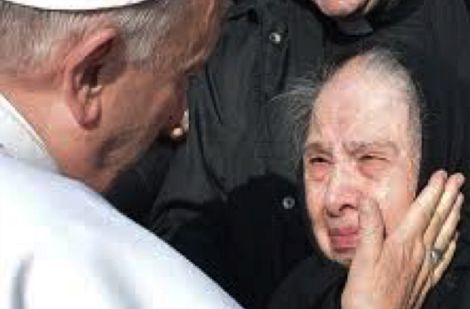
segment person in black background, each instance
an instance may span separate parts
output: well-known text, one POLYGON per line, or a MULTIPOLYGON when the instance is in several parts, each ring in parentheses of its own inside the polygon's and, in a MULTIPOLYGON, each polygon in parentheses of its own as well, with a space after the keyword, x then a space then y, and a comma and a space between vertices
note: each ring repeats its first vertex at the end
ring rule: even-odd
MULTIPOLYGON (((351 54, 344 60, 340 60, 328 74, 319 79, 310 80, 309 85, 296 92, 287 93, 285 102, 296 101, 299 112, 291 120, 293 134, 303 141, 298 144, 299 155, 303 157, 299 196, 305 196, 304 208, 308 214, 308 233, 316 238, 312 242, 314 253, 297 266, 284 281, 271 300, 270 308, 340 308, 345 282, 350 283, 353 274, 348 277, 349 267, 353 272, 355 250, 360 246, 360 240, 352 234, 362 199, 367 197, 374 199, 380 208, 386 235, 392 232, 404 213, 395 197, 405 196, 404 191, 396 191, 400 186, 415 187, 409 179, 416 179, 420 191, 433 171, 440 168, 452 173, 457 171, 469 178, 470 173, 469 130, 465 120, 470 111, 467 102, 469 95, 468 88, 462 86, 456 76, 455 72, 430 61, 424 67, 414 54, 392 54, 388 51, 360 50, 351 54), (327 142, 335 135, 347 146, 347 141, 373 138, 377 140, 398 141, 396 132, 412 138, 412 143, 400 143, 400 154, 390 155, 390 151, 377 144, 361 147, 360 163, 355 164, 346 177, 344 166, 353 161, 349 156, 346 162, 335 145, 333 154, 319 153, 317 141, 327 142), (409 157, 406 153, 416 157, 419 151, 418 173, 409 178, 397 174, 409 157), (399 120, 400 106, 407 106, 402 102, 421 102, 419 107, 401 116, 406 119, 399 120), (351 74, 361 74, 355 87, 339 87, 338 83, 351 80, 351 74), (383 200, 384 180, 393 176, 402 178, 398 185, 390 186, 390 178, 385 189, 387 198, 383 200), (333 115, 327 111, 346 103, 351 103, 333 115), (404 87, 397 72, 409 80, 404 87), (342 130, 338 131, 335 125, 340 118, 342 130), (325 178, 329 175, 335 178, 326 183, 325 178), (407 96, 396 96, 397 90, 407 96), (404 128, 410 121, 416 124, 404 128), (367 91, 353 91, 361 87, 367 91), (412 145, 410 151, 406 151, 407 145, 412 145), (351 109, 356 110, 354 114, 348 113, 351 109), (365 181, 365 174, 372 177, 365 181), (328 186, 326 193, 321 189, 328 186), (321 128, 316 123, 323 123, 321 128)), ((468 185, 462 186, 462 196, 453 199, 463 210, 455 256, 441 281, 434 281, 434 286, 422 305, 416 305, 412 308, 467 308, 470 304, 469 292, 470 252, 469 208, 463 197, 468 197, 468 185)), ((455 250, 446 244, 443 238, 437 237, 433 247, 450 250, 455 250)), ((442 260, 437 260, 436 272, 442 260)), ((393 291, 393 286, 386 290, 393 291)))
POLYGON ((209 62, 193 81, 189 91, 190 129, 185 145, 158 150, 175 156, 170 160, 163 160, 153 151, 131 173, 139 178, 125 177, 110 194, 110 199, 125 212, 128 205, 142 204, 141 213, 130 213, 132 217, 158 234, 205 271, 247 308, 264 308, 274 290, 294 266, 313 252, 304 227, 300 200, 296 192, 297 179, 289 142, 290 136, 279 123, 279 115, 285 114, 284 106, 274 103, 273 98, 282 93, 294 82, 322 63, 324 58, 359 45, 382 41, 405 50, 410 49, 431 55, 422 61, 438 62, 455 73, 463 86, 469 86, 470 76, 470 26, 467 4, 462 0, 409 0, 400 2, 391 7, 380 5, 365 16, 357 14, 352 18, 330 19, 321 14, 311 0, 237 0, 229 9, 221 39, 209 62), (156 177, 152 170, 162 171, 158 166, 167 172, 165 177, 156 177), (131 186, 137 189, 130 193, 131 186))

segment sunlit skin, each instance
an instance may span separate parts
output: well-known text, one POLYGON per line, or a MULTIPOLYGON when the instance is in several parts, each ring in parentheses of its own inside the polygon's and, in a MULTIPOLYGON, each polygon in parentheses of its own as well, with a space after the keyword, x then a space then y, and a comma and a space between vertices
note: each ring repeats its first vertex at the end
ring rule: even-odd
POLYGON ((84 183, 100 193, 106 191, 120 172, 131 164, 146 150, 159 134, 168 133, 181 122, 186 105, 185 100, 188 76, 199 70, 208 56, 217 38, 222 4, 215 0, 187 1, 183 20, 174 26, 157 54, 144 65, 136 66, 117 60, 121 55, 119 33, 113 24, 103 24, 77 42, 61 45, 50 58, 25 76, 19 75, 0 74, 0 92, 10 100, 35 130, 44 142, 50 155, 54 158, 61 173, 84 183))
MULTIPOLYGON (((119 42, 119 35, 112 36, 114 31, 112 26, 100 28, 83 40, 92 46, 96 40, 103 40, 104 44, 111 44, 101 53, 95 53, 106 66, 93 66, 85 60, 93 57, 84 57, 83 63, 74 67, 81 68, 89 65, 90 70, 84 70, 85 73, 98 72, 95 67, 101 69, 95 77, 79 79, 81 77, 64 78, 80 70, 67 70, 71 61, 88 51, 86 43, 77 44, 67 50, 65 59, 52 57, 54 64, 47 67, 61 68, 48 75, 55 76, 51 82, 40 76, 30 77, 33 91, 24 91, 13 86, 0 90, 8 96, 38 133, 47 145, 48 150, 55 160, 62 174, 80 180, 95 190, 101 192, 107 191, 118 174, 133 162, 147 149, 157 136, 168 133, 181 122, 186 105, 186 95, 188 76, 200 70, 216 41, 218 32, 221 12, 220 2, 214 0, 194 1, 187 2, 187 10, 183 21, 176 25, 153 60, 142 66, 135 66, 115 61, 115 55, 102 55, 119 42), (86 117, 79 118, 70 106, 81 106, 86 117), (90 88, 86 81, 96 80, 96 86, 90 88), (68 82, 83 79, 78 85, 68 82)), ((16 79, 10 85, 19 85, 16 79)))
POLYGON ((189 42, 193 39, 196 43, 191 47, 176 39, 172 40, 173 44, 166 44, 166 53, 177 59, 182 59, 184 54, 190 54, 186 62, 169 62, 155 73, 150 70, 136 70, 131 68, 124 73, 108 92, 106 100, 110 103, 102 113, 107 115, 103 120, 103 128, 102 133, 107 142, 102 144, 98 152, 105 161, 97 163, 96 175, 86 175, 78 177, 85 177, 93 182, 93 186, 100 191, 106 190, 121 171, 138 157, 155 139, 158 134, 169 134, 171 129, 181 122, 186 105, 186 93, 188 81, 188 75, 195 73, 201 68, 216 41, 220 10, 219 5, 212 1, 196 1, 191 4, 195 7, 181 26, 173 35, 189 42))
POLYGON ((324 87, 317 98, 305 146, 304 161, 304 175, 307 206, 313 228, 313 232, 320 248, 327 257, 344 265, 349 265, 354 255, 359 239, 359 209, 364 202, 370 200, 379 205, 388 235, 400 222, 407 209, 414 199, 417 186, 417 170, 418 150, 413 144, 407 99, 397 82, 389 77, 368 69, 364 65, 364 59, 356 58, 343 67, 324 87))
POLYGON ((379 1, 377 0, 313 0, 320 10, 326 15, 332 17, 336 17, 343 18, 349 16, 353 14, 364 15, 372 11, 379 1))

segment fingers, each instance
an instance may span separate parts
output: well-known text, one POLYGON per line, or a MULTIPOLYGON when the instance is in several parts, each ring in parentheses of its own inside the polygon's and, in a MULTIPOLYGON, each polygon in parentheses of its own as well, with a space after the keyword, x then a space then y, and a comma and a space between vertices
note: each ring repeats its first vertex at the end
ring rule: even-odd
POLYGON ((415 234, 423 235, 429 224, 444 191, 447 174, 443 171, 436 171, 431 177, 428 183, 415 200, 415 201, 411 206, 409 211, 400 227, 404 233, 404 235, 417 235, 415 234))
POLYGON ((464 201, 464 197, 462 193, 459 193, 455 201, 450 213, 447 217, 434 242, 433 248, 444 249, 447 247, 454 237, 457 229, 458 224, 460 220, 460 212, 464 201))
POLYGON ((421 290, 421 295, 426 295, 429 289, 437 283, 448 266, 455 252, 455 241, 453 241, 460 218, 460 211, 463 203, 464 197, 459 191, 464 181, 463 175, 458 174, 454 174, 447 180, 444 191, 442 195, 437 208, 426 231, 424 238, 424 244, 426 255, 418 278, 427 278, 421 290), (430 256, 430 252, 434 249, 443 250, 444 254, 442 259, 436 266, 430 256))
POLYGON ((385 229, 382 215, 377 203, 371 199, 364 199, 359 206, 360 241, 355 253, 354 262, 357 263, 373 263, 381 253, 384 239, 384 233, 385 229))
POLYGON ((419 308, 433 283, 441 277, 449 262, 447 259, 453 256, 453 249, 449 246, 455 233, 460 217, 460 211, 463 200, 463 195, 459 192, 464 180, 462 174, 455 174, 448 178, 444 171, 439 171, 433 174, 427 185, 418 196, 412 205, 409 213, 405 218, 400 228, 401 234, 408 239, 414 239, 413 244, 410 248, 414 251, 414 258, 420 265, 418 274, 416 278, 412 294, 416 296, 410 299, 415 299, 413 308, 419 308), (446 260, 438 265, 434 265, 429 255, 431 248, 437 248, 445 250, 446 260))
POLYGON ((453 239, 447 247, 442 259, 436 266, 432 275, 432 279, 431 285, 434 286, 442 277, 444 273, 447 269, 455 253, 457 244, 458 236, 458 234, 455 234, 453 239))
POLYGON ((412 307, 415 308, 421 308, 422 305, 430 289, 437 284, 442 277, 445 272, 450 264, 455 253, 457 244, 458 234, 456 233, 452 239, 447 246, 443 248, 445 250, 440 261, 435 264, 431 257, 431 250, 426 250, 426 254, 423 260, 423 264, 417 279, 415 283, 415 288, 413 293, 418 296, 415 297, 416 301, 412 307))
MULTIPOLYGON (((414 201, 397 230, 384 239, 384 222, 377 204, 370 200, 365 200, 359 205, 360 239, 349 273, 347 286, 359 282, 373 291, 380 291, 387 287, 387 297, 392 292, 391 287, 396 287, 395 292, 402 298, 397 300, 397 308, 420 308, 431 287, 440 279, 447 268, 455 252, 456 242, 454 237, 460 216, 460 212, 463 202, 463 197, 459 192, 464 180, 462 175, 456 174, 448 178, 444 171, 438 171, 432 176, 427 185, 414 201), (436 263, 436 253, 431 258, 430 251, 433 247, 445 250, 442 259, 436 263)), ((365 295, 373 295, 376 293, 368 293, 365 295)))
POLYGON ((445 185, 445 188, 435 212, 433 215, 430 223, 426 230, 424 241, 429 249, 431 245, 437 248, 446 248, 455 232, 460 215, 460 207, 463 201, 463 196, 460 192, 460 189, 464 182, 464 178, 462 174, 457 173, 449 177, 445 185), (440 244, 435 242, 436 238, 440 234, 440 244))
POLYGON ((437 210, 431 221, 429 228, 438 230, 439 232, 434 242, 433 236, 428 234, 425 238, 427 238, 424 242, 425 254, 423 261, 415 286, 418 295, 414 308, 420 308, 430 288, 434 286, 441 278, 443 274, 448 267, 456 250, 457 233, 456 231, 458 223, 460 219, 460 211, 463 204, 464 198, 463 194, 458 192, 460 185, 455 181, 463 183, 463 179, 459 179, 457 174, 451 177, 447 182, 446 187, 437 210), (430 253, 433 248, 443 250, 444 253, 441 262, 440 260, 436 266, 430 257, 430 253), (441 229, 442 220, 445 220, 441 229), (448 207, 451 202, 453 207, 448 207), (435 219, 437 216, 438 220, 435 219))
POLYGON ((429 290, 431 286, 430 284, 425 284, 427 285, 423 285, 423 287, 420 291, 416 301, 413 306, 409 306, 415 309, 419 309, 422 308, 422 304, 423 304, 429 290))
MULTIPOLYGON (((361 200, 358 208, 359 212, 360 240, 355 253, 348 275, 348 279, 341 298, 342 308, 379 308, 384 306, 374 305, 374 291, 382 292, 383 290, 377 282, 380 282, 382 278, 389 278, 386 272, 390 271, 389 267, 383 268, 378 272, 376 272, 377 265, 380 264, 380 256, 382 255, 385 229, 382 215, 377 203, 371 199, 365 198, 361 200), (375 274, 378 274, 380 279, 376 281, 375 274)), ((376 299, 384 299, 380 297, 376 299)))

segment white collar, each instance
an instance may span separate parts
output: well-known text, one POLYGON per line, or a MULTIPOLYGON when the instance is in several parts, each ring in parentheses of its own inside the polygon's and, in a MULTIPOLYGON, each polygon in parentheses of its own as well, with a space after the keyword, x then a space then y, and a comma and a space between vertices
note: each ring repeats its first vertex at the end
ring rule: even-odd
POLYGON ((25 119, 4 96, 0 92, 0 152, 6 155, 29 163, 37 167, 45 169, 54 172, 58 172, 58 168, 54 160, 48 152, 45 144, 32 127, 25 119))

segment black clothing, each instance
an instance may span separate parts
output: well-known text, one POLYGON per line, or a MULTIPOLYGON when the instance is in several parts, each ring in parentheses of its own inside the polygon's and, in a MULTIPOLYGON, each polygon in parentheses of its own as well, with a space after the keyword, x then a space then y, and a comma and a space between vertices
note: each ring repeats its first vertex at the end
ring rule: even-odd
POLYGON ((311 252, 307 235, 304 230, 293 183, 295 172, 286 145, 290 136, 269 119, 283 113, 282 106, 270 101, 275 96, 283 92, 291 82, 315 68, 322 57, 323 36, 317 15, 310 1, 260 0, 239 1, 229 10, 220 40, 203 73, 193 83, 189 92, 190 130, 186 144, 177 150, 162 188, 153 209, 151 229, 166 240, 212 277, 246 308, 263 308, 273 290, 293 266, 311 252))
POLYGON ((110 190, 106 194, 107 200, 127 216, 143 226, 148 220, 152 205, 164 180, 171 159, 175 151, 176 145, 166 140, 159 140, 155 141, 146 155, 133 166, 124 172, 115 182, 110 190))
POLYGON ((189 92, 190 130, 187 142, 176 150, 162 185, 155 188, 159 195, 152 209, 151 218, 140 221, 185 255, 220 284, 246 308, 264 308, 275 288, 296 264, 312 254, 309 236, 303 223, 305 219, 297 191, 296 163, 292 158, 290 135, 284 128, 278 117, 286 112, 286 106, 272 99, 319 65, 327 55, 338 53, 355 45, 382 42, 407 49, 431 52, 432 58, 438 58, 457 71, 463 83, 470 81, 468 42, 468 17, 461 15, 465 10, 463 0, 405 0, 403 5, 387 15, 377 13, 367 20, 374 32, 344 35, 338 32, 336 24, 321 16, 309 0, 237 0, 229 10, 219 43, 204 70, 192 83, 189 92))
MULTIPOLYGON (((341 309, 341 297, 347 278, 347 270, 338 264, 316 255, 312 255, 297 266, 289 275, 274 294, 268 307, 270 309, 284 309, 288 308, 305 309, 341 309)), ((422 307, 424 309, 465 309, 470 307, 470 267, 469 263, 470 253, 470 247, 466 244, 459 242, 459 251, 456 255, 452 264, 444 276, 440 281, 429 293, 422 307)))
POLYGON ((288 132, 283 132, 271 119, 283 113, 282 107, 271 103, 272 98, 285 90, 288 84, 316 67, 323 57, 323 39, 318 14, 309 0, 239 0, 229 9, 218 45, 201 75, 191 81, 188 99, 190 114, 190 131, 186 142, 173 153, 166 148, 163 158, 157 158, 152 150, 136 167, 121 178, 108 196, 114 205, 167 241, 207 273, 247 308, 263 307, 274 289, 291 268, 312 252, 303 226, 294 187, 295 174, 287 143, 290 138, 288 132), (147 202, 159 193, 149 219, 147 202), (158 181, 153 191, 148 190, 149 179, 158 181), (167 174, 160 187, 161 174, 167 174), (139 210, 130 212, 135 206, 139 210), (170 153, 174 158, 168 160, 170 153))
MULTIPOLYGON (((469 197, 470 191, 468 181, 470 174, 470 125, 466 118, 470 115, 470 88, 469 80, 463 78, 465 72, 448 62, 451 58, 440 58, 436 53, 438 40, 425 40, 426 49, 408 50, 403 56, 403 63, 411 73, 421 90, 424 99, 422 159, 420 169, 420 190, 434 171, 442 167, 450 173, 459 171, 466 176, 467 182, 463 189, 464 196, 469 197)), ((312 256, 307 258, 294 269, 274 294, 269 309, 281 309, 285 308, 308 309, 318 308, 325 309, 340 309, 341 294, 347 279, 347 270, 334 262, 328 260, 316 251, 312 256)), ((422 308, 427 309, 445 308, 450 309, 461 309, 470 308, 470 205, 466 199, 459 228, 460 235, 455 256, 445 275, 429 293, 422 308)), ((466 65, 465 69, 470 69, 468 59, 463 61, 455 58, 466 65)), ((461 11, 463 17, 468 13, 461 11)), ((467 29, 470 31, 470 22, 467 29)))
POLYGON ((268 306, 269 309, 285 309, 289 308, 304 309, 341 309, 341 296, 347 277, 347 271, 340 265, 318 255, 314 254, 300 263, 288 276, 273 295, 268 306))

